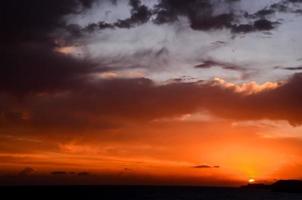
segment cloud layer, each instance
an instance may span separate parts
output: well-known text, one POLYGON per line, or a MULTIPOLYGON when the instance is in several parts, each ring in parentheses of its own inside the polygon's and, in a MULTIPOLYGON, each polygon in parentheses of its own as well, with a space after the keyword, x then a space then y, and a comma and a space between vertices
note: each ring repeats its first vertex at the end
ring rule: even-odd
POLYGON ((138 122, 141 121, 150 121, 161 118, 174 117, 190 113, 200 112, 206 110, 213 114, 223 118, 227 118, 239 120, 258 120, 262 119, 281 120, 286 120, 295 125, 301 124, 302 120, 301 109, 301 94, 299 89, 302 79, 301 74, 297 74, 285 83, 277 85, 267 84, 261 86, 253 85, 241 87, 223 82, 202 81, 191 83, 176 82, 163 85, 158 85, 150 80, 142 78, 138 79, 112 79, 95 81, 94 83, 86 82, 76 87, 71 87, 64 92, 55 94, 45 90, 43 95, 38 93, 28 96, 21 101, 12 97, 6 95, 2 95, 1 100, 1 121, 2 127, 16 127, 18 126, 32 128, 52 128, 56 129, 65 128, 70 129, 87 127, 94 128, 113 128, 130 121, 138 122))

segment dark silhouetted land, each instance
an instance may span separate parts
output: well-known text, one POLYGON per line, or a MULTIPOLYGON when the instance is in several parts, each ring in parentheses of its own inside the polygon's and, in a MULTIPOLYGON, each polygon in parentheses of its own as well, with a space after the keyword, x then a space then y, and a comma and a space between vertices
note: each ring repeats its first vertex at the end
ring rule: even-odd
MULTIPOLYGON (((13 199, 17 198, 28 199, 60 199, 64 198, 69 199, 93 199, 116 200, 193 200, 257 200, 261 199, 268 200, 302 200, 302 193, 295 193, 277 192, 279 191, 272 192, 269 188, 265 188, 256 185, 260 187, 253 186, 243 188, 203 187, 177 186, 4 186, 0 187, 0 193, 2 197, 6 197, 6 199, 13 199)), ((283 182, 278 182, 274 185, 272 187, 290 184, 297 184, 295 183, 281 181, 283 182)))
POLYGON ((250 184, 239 187, 242 189, 256 189, 261 190, 259 189, 265 190, 269 190, 275 192, 285 192, 298 193, 302 193, 302 180, 280 180, 270 185, 260 184, 250 184))

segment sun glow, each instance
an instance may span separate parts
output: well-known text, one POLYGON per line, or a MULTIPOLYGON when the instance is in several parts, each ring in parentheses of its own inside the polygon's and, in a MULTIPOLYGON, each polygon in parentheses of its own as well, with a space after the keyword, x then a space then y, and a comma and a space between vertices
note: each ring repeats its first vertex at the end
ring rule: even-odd
POLYGON ((248 180, 249 185, 250 184, 251 184, 255 183, 255 179, 251 178, 248 180))

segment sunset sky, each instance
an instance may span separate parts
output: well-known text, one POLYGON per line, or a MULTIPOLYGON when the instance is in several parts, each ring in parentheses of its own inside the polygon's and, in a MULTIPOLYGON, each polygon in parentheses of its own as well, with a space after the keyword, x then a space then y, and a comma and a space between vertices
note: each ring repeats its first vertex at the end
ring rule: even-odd
POLYGON ((0 113, 0 178, 7 175, 20 176, 45 176, 45 181, 58 172, 66 176, 83 172, 89 173, 92 183, 113 184, 186 184, 209 185, 242 185, 253 179, 259 183, 269 183, 279 179, 302 179, 302 0, 116 0, 4 0, 1 5, 0 113))

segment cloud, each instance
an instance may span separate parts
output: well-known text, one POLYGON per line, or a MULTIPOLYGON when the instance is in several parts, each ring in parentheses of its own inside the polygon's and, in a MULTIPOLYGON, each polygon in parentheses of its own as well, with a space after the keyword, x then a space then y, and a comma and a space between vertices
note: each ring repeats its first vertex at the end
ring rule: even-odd
MULTIPOLYGON (((91 78, 94 73, 108 71, 108 68, 97 65, 88 58, 82 59, 57 50, 70 42, 61 31, 69 28, 63 18, 67 15, 73 13, 81 13, 91 6, 94 1, 87 1, 67 0, 59 4, 54 1, 30 1, 22 2, 14 1, 4 1, 3 7, 7 8, 3 14, 4 20, 1 34, 5 51, 1 55, 0 82, 1 101, 0 110, 0 123, 2 127, 19 127, 25 129, 59 129, 64 128, 73 130, 86 128, 105 129, 117 128, 125 121, 151 121, 158 118, 175 117, 185 114, 197 112, 202 109, 207 110, 221 117, 236 119, 257 119, 262 118, 287 120, 294 124, 302 123, 301 108, 301 96, 298 86, 301 82, 301 74, 297 74, 286 83, 280 86, 275 84, 267 84, 261 87, 255 83, 242 86, 208 81, 201 81, 186 83, 180 82, 161 85, 154 82, 150 79, 140 78, 100 80, 91 78)), ((202 30, 207 29, 228 27, 234 15, 228 9, 220 15, 213 15, 213 1, 176 1, 162 0, 155 7, 154 14, 159 24, 172 22, 183 16, 187 16, 192 27, 202 30), (224 13, 228 16, 221 17, 224 13)), ((132 0, 130 4, 132 10, 129 24, 137 24, 144 23, 149 20, 150 14, 147 7, 140 2, 132 0)), ((168 48, 163 47, 152 51, 135 51, 134 57, 142 58, 146 55, 152 55, 153 60, 163 57, 163 63, 165 60, 165 56, 171 52, 168 48)), ((216 65, 228 70, 243 70, 239 66, 215 60, 205 60, 196 68, 207 68, 216 65)), ((254 30, 269 30, 274 28, 271 21, 264 19, 256 19, 248 32, 254 30)))
POLYGON ((130 28, 150 21, 152 15, 152 21, 157 24, 170 23, 178 20, 180 16, 184 16, 188 17, 191 23, 191 27, 194 29, 203 29, 220 28, 226 25, 224 24, 231 20, 225 15, 218 16, 212 17, 212 1, 203 1, 189 0, 185 2, 179 1, 161 0, 151 9, 146 6, 142 4, 140 0, 129 0, 129 4, 131 7, 131 16, 126 19, 121 19, 111 24, 106 22, 102 21, 88 25, 86 29, 90 30, 94 30, 96 28, 100 29, 111 28, 130 28))
POLYGON ((181 116, 185 114, 198 112, 201 110, 206 110, 219 117, 240 120, 256 120, 261 119, 282 120, 286 120, 295 125, 302 123, 302 107, 301 103, 302 95, 299 88, 302 83, 302 74, 297 74, 286 82, 279 84, 269 83, 261 85, 257 85, 256 83, 239 86, 235 84, 227 84, 226 82, 208 81, 202 81, 189 83, 177 82, 164 85, 157 85, 153 81, 144 78, 130 79, 114 79, 102 80, 91 83, 86 83, 78 87, 69 88, 68 92, 58 95, 52 94, 28 96, 26 100, 20 101, 12 97, 2 98, 1 116, 0 121, 2 128, 16 127, 28 129, 47 129, 60 130, 65 129, 78 131, 88 128, 91 130, 96 129, 113 129, 121 126, 128 121, 139 123, 167 117, 174 117, 181 116))
POLYGON ((274 69, 278 69, 289 70, 294 71, 298 70, 302 70, 302 66, 292 67, 285 67, 277 66, 275 67, 274 68, 274 69))
POLYGON ((265 8, 263 9, 258 11, 254 14, 255 16, 263 18, 264 17, 269 16, 273 14, 275 14, 275 10, 271 8, 265 8))
POLYGON ((258 19, 260 20, 256 20, 253 24, 247 24, 233 25, 232 28, 232 32, 235 33, 245 33, 259 31, 270 31, 274 29, 279 22, 273 22, 266 19, 258 19))
POLYGON ((21 94, 49 90, 54 90, 75 85, 83 79, 87 75, 97 71, 95 64, 90 61, 77 59, 70 56, 55 52, 50 44, 32 41, 24 44, 16 44, 12 46, 7 46, 6 51, 2 55, 3 57, 1 61, 3 66, 0 70, 0 92, 12 92, 21 94))
POLYGON ((266 19, 261 19, 254 22, 254 28, 255 30, 264 31, 272 30, 274 27, 274 23, 266 19))
POLYGON ((193 166, 193 168, 201 169, 205 169, 212 168, 211 166, 207 165, 196 165, 198 166, 193 166))
POLYGON ((67 175, 68 175, 68 172, 62 171, 54 171, 49 174, 56 176, 67 175))
MULTIPOLYGON (((161 0, 158 5, 156 5, 155 11, 156 15, 155 22, 159 24, 165 23, 169 23, 175 21, 179 19, 179 17, 184 16, 188 18, 191 24, 191 28, 197 30, 201 30, 220 29, 230 27, 231 23, 234 19, 234 15, 231 11, 227 11, 224 13, 216 15, 214 14, 214 10, 217 5, 215 1, 202 1, 190 0, 185 2, 181 1, 165 0, 161 0)), ((223 1, 219 3, 222 4, 226 7, 232 5, 233 1, 223 1)))
POLYGON ((8 43, 10 44, 16 42, 33 40, 37 41, 38 40, 42 42, 43 40, 47 39, 48 34, 52 32, 55 29, 60 28, 64 28, 66 24, 64 22, 62 18, 63 17, 68 14, 75 13, 79 13, 93 4, 93 0, 66 0, 62 2, 47 0, 42 2, 34 0, 29 0, 25 2, 16 0, 11 1, 3 1, 2 4, 3 8, 5 8, 2 13, 2 29, 1 34, 2 38, 6 38, 2 42, 8 43))
POLYGON ((82 176, 88 176, 91 174, 87 172, 80 172, 76 173, 74 172, 58 171, 54 171, 49 173, 51 174, 49 175, 56 176, 68 176, 66 175, 75 176, 73 175, 82 176))
POLYGON ((18 173, 18 176, 27 176, 32 174, 35 170, 34 169, 30 167, 27 167, 25 168, 18 173))
POLYGON ((242 94, 249 95, 259 93, 266 91, 272 90, 277 88, 281 86, 283 84, 280 82, 266 82, 262 84, 258 84, 255 82, 254 81, 240 84, 237 84, 231 83, 219 78, 214 78, 213 83, 215 85, 230 89, 235 92, 242 94))
POLYGON ((196 0, 181 1, 169 0, 160 0, 152 9, 142 4, 141 0, 129 0, 129 4, 131 8, 131 17, 124 19, 120 19, 115 22, 111 23, 105 21, 101 21, 96 23, 91 23, 83 29, 89 32, 97 30, 119 28, 131 28, 148 22, 152 22, 156 24, 162 24, 173 23, 180 20, 181 18, 185 17, 189 20, 190 26, 193 30, 207 31, 221 29, 229 29, 234 33, 246 33, 254 31, 264 31, 273 30, 276 26, 277 22, 273 22, 263 17, 274 13, 277 11, 273 7, 261 10, 252 15, 247 14, 247 11, 241 11, 246 13, 245 15, 237 14, 241 12, 235 12, 237 3, 241 1, 226 0, 218 2, 214 0, 204 0, 200 1, 196 0), (245 19, 254 19, 251 24, 241 24, 237 22, 239 22, 245 19))
POLYGON ((216 168, 216 169, 221 167, 216 165, 215 166, 205 165, 195 165, 197 166, 193 166, 193 168, 200 169, 211 169, 216 168))
POLYGON ((76 175, 81 176, 88 176, 91 175, 87 172, 80 172, 76 175))
POLYGON ((302 1, 298 0, 282 0, 277 2, 276 2, 258 11, 249 17, 254 18, 261 18, 272 17, 270 16, 275 15, 278 13, 292 13, 297 14, 295 13, 301 14, 301 7, 300 3, 302 3, 302 1))
POLYGON ((245 71, 245 69, 238 65, 224 62, 217 61, 209 59, 210 60, 204 60, 203 63, 195 66, 193 67, 197 68, 206 69, 208 68, 217 67, 217 66, 227 70, 244 71, 245 71))
POLYGON ((148 6, 142 5, 142 4, 140 0, 129 0, 129 3, 132 8, 131 11, 131 17, 127 19, 123 20, 120 20, 117 22, 115 24, 116 27, 126 28, 130 28, 133 24, 136 25, 142 24, 148 22, 151 16, 151 11, 146 7, 148 6))
POLYGON ((131 7, 130 14, 131 12, 131 16, 128 18, 124 19, 120 19, 114 23, 109 23, 102 21, 101 21, 97 23, 92 23, 87 26, 87 27, 83 29, 89 32, 90 32, 101 29, 116 28, 129 28, 148 22, 152 14, 151 10, 149 10, 147 6, 143 5, 140 0, 129 0, 129 6, 131 7))
POLYGON ((5 50, 1 55, 0 84, 0 92, 8 92, 23 93, 42 91, 46 89, 54 89, 74 84, 91 71, 94 71, 95 65, 92 61, 81 59, 77 59, 71 56, 56 52, 55 49, 65 44, 68 39, 58 30, 64 30, 67 26, 62 18, 68 14, 75 13, 79 13, 91 6, 92 0, 83 1, 81 0, 66 0, 62 2, 47 0, 42 2, 34 0, 24 1, 19 1, 13 0, 11 1, 3 1, 2 5, 4 9, 2 13, 1 32, 1 42, 2 46, 5 50))

